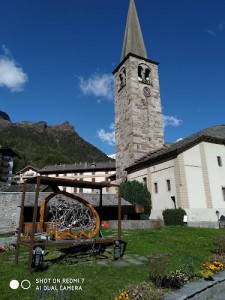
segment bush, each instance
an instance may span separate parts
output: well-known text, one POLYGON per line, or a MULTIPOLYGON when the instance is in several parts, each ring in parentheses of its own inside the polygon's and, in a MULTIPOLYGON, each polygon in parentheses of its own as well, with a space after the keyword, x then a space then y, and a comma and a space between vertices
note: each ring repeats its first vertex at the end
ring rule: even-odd
POLYGON ((150 214, 151 206, 151 197, 150 193, 147 188, 147 186, 139 182, 134 180, 135 181, 129 181, 121 184, 121 187, 122 197, 126 200, 135 205, 136 204, 140 204, 148 207, 149 208, 149 212, 150 214))
POLYGON ((149 273, 150 279, 156 286, 157 287, 161 287, 162 283, 162 280, 165 275, 166 274, 169 262, 169 257, 172 255, 169 253, 155 253, 157 254, 148 255, 147 257, 149 261, 149 268, 150 272, 149 273))
POLYGON ((147 214, 140 214, 140 220, 149 220, 149 215, 147 214))
POLYGON ((175 272, 171 272, 171 274, 169 275, 164 276, 162 280, 162 287, 167 288, 175 289, 179 289, 179 288, 187 283, 188 283, 188 278, 185 274, 180 271, 182 270, 176 270, 175 272))
POLYGON ((163 216, 165 224, 166 225, 184 225, 183 220, 184 215, 186 215, 186 211, 181 208, 177 209, 167 209, 163 211, 163 216))
POLYGON ((181 271, 189 280, 193 280, 196 276, 197 272, 197 269, 193 262, 191 262, 181 265, 181 271))
POLYGON ((214 245, 216 249, 216 253, 219 254, 224 254, 225 252, 225 235, 220 235, 222 236, 217 236, 213 238, 214 240, 214 245))

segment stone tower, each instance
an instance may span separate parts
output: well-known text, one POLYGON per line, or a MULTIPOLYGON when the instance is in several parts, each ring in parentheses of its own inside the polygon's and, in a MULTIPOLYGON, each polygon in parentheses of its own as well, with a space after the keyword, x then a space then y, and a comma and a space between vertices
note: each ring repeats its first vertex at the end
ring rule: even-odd
POLYGON ((151 152, 163 147, 164 140, 160 93, 158 73, 158 63, 147 58, 147 54, 135 5, 134 0, 130 0, 129 8, 123 46, 121 59, 120 63, 113 73, 114 74, 115 114, 116 150, 117 183, 120 183, 123 179, 125 168, 133 164, 139 159, 151 152))

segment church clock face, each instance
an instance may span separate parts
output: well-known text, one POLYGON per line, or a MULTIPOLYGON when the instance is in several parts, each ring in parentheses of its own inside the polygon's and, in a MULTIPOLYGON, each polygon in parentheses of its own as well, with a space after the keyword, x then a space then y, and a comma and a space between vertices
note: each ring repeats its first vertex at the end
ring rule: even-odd
POLYGON ((148 87, 144 87, 143 90, 144 95, 147 97, 149 97, 151 94, 151 92, 149 88, 148 87))

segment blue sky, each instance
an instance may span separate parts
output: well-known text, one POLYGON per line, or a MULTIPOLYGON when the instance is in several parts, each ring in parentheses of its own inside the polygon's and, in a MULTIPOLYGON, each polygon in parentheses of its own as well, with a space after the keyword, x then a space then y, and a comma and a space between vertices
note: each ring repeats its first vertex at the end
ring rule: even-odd
MULTIPOLYGON (((52 125, 68 121, 73 125, 80 136, 108 154, 115 153, 113 128, 114 118, 113 87, 112 72, 120 61, 129 0, 19 0, 0 0, 0 110, 7 112, 14 123, 26 120, 35 122, 44 121, 52 125)), ((160 62, 159 71, 162 104, 165 121, 165 141, 172 142, 210 126, 224 123, 225 81, 225 0, 136 0, 136 5, 148 54, 148 58, 160 62)))

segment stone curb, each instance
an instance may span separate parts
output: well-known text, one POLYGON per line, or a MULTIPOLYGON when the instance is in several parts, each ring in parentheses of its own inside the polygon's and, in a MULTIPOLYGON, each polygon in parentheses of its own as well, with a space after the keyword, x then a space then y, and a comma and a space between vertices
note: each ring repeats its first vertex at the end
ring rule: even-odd
POLYGON ((223 271, 213 276, 214 281, 206 281, 203 279, 198 280, 200 281, 194 282, 193 282, 183 287, 175 292, 171 292, 165 295, 166 296, 162 299, 165 300, 186 300, 190 299, 195 300, 202 300, 225 299, 225 271, 223 271), (221 293, 223 293, 223 297, 222 295, 221 293))

